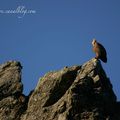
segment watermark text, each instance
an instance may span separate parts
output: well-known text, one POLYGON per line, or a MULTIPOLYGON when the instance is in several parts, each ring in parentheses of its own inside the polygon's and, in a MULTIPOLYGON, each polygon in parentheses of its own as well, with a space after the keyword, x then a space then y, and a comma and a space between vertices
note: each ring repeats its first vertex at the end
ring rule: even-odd
POLYGON ((16 14, 18 18, 23 18, 25 15, 30 14, 35 14, 36 12, 36 10, 30 9, 28 9, 24 6, 19 6, 15 9, 1 10, 0 8, 0 14, 16 14))

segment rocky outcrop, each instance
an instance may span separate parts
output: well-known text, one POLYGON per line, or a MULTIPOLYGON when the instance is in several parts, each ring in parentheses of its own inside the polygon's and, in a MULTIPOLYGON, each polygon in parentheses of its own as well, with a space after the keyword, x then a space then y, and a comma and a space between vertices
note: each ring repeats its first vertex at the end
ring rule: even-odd
POLYGON ((23 86, 21 82, 21 68, 22 68, 19 62, 11 61, 10 61, 6 63, 1 65, 0 68, 0 120, 19 120, 21 115, 24 111, 25 109, 26 111, 26 99, 24 95, 22 94, 23 88, 23 86))
POLYGON ((12 61, 7 63, 0 66, 0 120, 120 120, 119 113, 120 115, 120 103, 116 101, 116 97, 112 89, 112 85, 109 79, 103 69, 101 65, 100 61, 96 60, 97 59, 93 59, 80 66, 65 67, 58 71, 50 72, 46 74, 40 79, 35 89, 31 92, 29 96, 27 97, 22 94, 22 88, 23 86, 21 82, 21 66, 19 62, 12 61))

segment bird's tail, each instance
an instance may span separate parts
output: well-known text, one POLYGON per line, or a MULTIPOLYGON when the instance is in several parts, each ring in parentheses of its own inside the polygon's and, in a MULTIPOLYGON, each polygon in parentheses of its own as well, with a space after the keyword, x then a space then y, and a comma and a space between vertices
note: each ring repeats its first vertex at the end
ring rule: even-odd
POLYGON ((107 63, 107 57, 103 57, 105 58, 99 58, 105 63, 107 63))

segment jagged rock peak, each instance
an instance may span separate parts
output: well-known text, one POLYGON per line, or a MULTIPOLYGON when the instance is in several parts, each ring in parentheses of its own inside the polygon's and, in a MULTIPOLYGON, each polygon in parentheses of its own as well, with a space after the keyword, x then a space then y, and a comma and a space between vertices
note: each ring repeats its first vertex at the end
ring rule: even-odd
POLYGON ((22 68, 20 62, 13 61, 9 61, 1 65, 0 66, 0 120, 19 120, 21 115, 26 108, 25 96, 22 94, 23 88, 23 84, 21 82, 21 70, 22 68))
POLYGON ((29 100, 28 104, 28 108, 25 114, 22 119, 25 120, 109 120, 115 118, 116 120, 119 118, 114 114, 114 107, 116 104, 116 97, 112 89, 112 86, 103 69, 99 60, 93 59, 80 66, 78 66, 66 67, 58 71, 48 73, 40 79, 37 86, 33 92, 29 100))
POLYGON ((89 61, 84 64, 79 66, 65 67, 63 69, 56 71, 47 73, 42 77, 40 79, 36 87, 30 94, 27 98, 22 94, 21 71, 21 66, 19 62, 12 61, 7 63, 0 66, 0 120, 120 120, 119 113, 120 115, 120 103, 116 101, 116 97, 112 89, 112 85, 110 81, 102 67, 100 61, 93 58, 89 61), (13 87, 17 85, 20 87, 13 87))
POLYGON ((1 99, 3 98, 19 92, 20 93, 22 93, 23 87, 22 83, 21 82, 21 67, 22 69, 20 62, 13 61, 9 61, 1 65, 0 66, 0 99, 1 99))

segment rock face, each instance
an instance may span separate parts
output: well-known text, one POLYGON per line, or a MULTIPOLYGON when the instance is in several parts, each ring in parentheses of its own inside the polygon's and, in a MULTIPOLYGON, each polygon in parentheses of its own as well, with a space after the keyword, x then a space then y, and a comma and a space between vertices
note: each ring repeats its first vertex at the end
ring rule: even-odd
POLYGON ((21 82, 21 68, 22 68, 19 62, 11 61, 8 62, 0 66, 0 120, 19 120, 21 115, 25 109, 26 107, 26 99, 24 95, 22 95, 23 86, 21 82))
POLYGON ((119 113, 120 115, 120 103, 116 101, 116 97, 112 89, 112 85, 109 79, 103 69, 99 61, 93 59, 80 66, 65 67, 58 71, 48 73, 40 79, 35 89, 31 92, 29 96, 27 97, 22 94, 21 71, 21 66, 19 62, 8 62, 0 66, 0 120, 120 120, 119 113))

